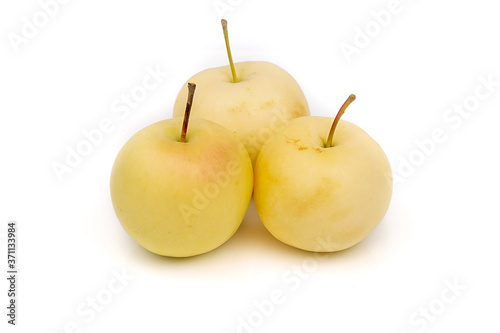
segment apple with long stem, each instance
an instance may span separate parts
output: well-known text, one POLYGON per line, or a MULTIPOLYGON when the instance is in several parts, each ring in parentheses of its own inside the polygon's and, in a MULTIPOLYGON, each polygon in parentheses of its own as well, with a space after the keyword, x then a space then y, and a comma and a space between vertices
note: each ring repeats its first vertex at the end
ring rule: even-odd
POLYGON ((251 161, 244 147, 235 135, 219 124, 205 119, 189 117, 193 103, 195 84, 189 84, 188 96, 184 116, 161 121, 144 128, 131 137, 118 153, 112 169, 110 184, 112 202, 116 214, 123 227, 132 238, 149 251, 165 256, 180 257, 194 256, 213 250, 225 242, 235 233, 242 221, 251 198, 253 186, 253 173, 251 161))
MULTIPOLYGON (((223 31, 228 55, 229 65, 221 67, 207 69, 200 72, 191 77, 187 82, 197 82, 197 102, 193 107, 192 112, 193 116, 215 121, 235 133, 239 139, 244 144, 254 164, 262 145, 272 134, 281 130, 289 120, 297 117, 309 115, 309 108, 305 97, 300 87, 294 78, 284 70, 276 65, 268 62, 258 61, 234 63, 229 44, 226 20, 222 20, 223 31)), ((174 105, 173 116, 177 117, 182 115, 187 92, 181 88, 174 105)))
POLYGON ((365 132, 354 124, 340 119, 346 108, 356 98, 352 94, 342 106, 334 120, 327 117, 301 117, 290 121, 287 127, 267 141, 262 148, 255 166, 254 197, 257 211, 264 225, 272 235, 282 242, 301 249, 318 252, 329 252, 342 250, 350 247, 361 241, 378 225, 385 215, 390 203, 393 188, 391 168, 387 158, 380 146, 365 132))

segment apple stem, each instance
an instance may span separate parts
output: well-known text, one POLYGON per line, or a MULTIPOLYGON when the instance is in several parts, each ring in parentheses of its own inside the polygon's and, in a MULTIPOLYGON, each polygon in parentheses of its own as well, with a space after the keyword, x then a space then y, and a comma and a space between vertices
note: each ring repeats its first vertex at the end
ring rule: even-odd
POLYGON ((191 108, 193 100, 196 84, 192 83, 188 83, 188 97, 185 110, 183 123, 182 128, 180 141, 182 142, 186 142, 187 129, 190 115, 191 108))
POLYGON ((327 139, 326 148, 329 148, 333 146, 333 139, 334 133, 341 117, 344 113, 346 109, 356 98, 355 94, 351 94, 344 103, 338 112, 334 120, 327 139))
POLYGON ((229 61, 232 74, 233 83, 239 82, 237 80, 237 78, 236 73, 232 57, 230 48, 228 35, 227 22, 225 19, 221 19, 221 22, 223 30, 226 47, 229 61))

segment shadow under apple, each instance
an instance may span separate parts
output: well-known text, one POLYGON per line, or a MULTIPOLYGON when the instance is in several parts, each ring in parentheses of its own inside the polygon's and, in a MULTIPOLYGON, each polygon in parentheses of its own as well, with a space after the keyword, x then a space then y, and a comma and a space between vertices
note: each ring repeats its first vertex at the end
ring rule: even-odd
POLYGON ((343 267, 359 264, 359 261, 370 261, 374 258, 371 249, 374 245, 370 236, 355 246, 341 251, 326 253, 314 253, 296 248, 283 243, 270 234, 262 223, 256 210, 253 198, 250 203, 243 221, 236 233, 226 242, 219 247, 207 253, 195 256, 183 258, 168 257, 155 254, 143 248, 131 238, 128 244, 130 251, 126 261, 131 265, 146 271, 150 270, 184 275, 188 271, 192 271, 194 280, 202 277, 206 279, 229 273, 232 275, 237 274, 248 265, 252 265, 256 262, 266 262, 270 264, 280 262, 285 265, 290 262, 299 262, 313 258, 317 258, 324 265, 334 264, 343 267), (200 271, 204 272, 202 276, 198 275, 200 271), (173 267, 179 270, 175 273, 173 267))

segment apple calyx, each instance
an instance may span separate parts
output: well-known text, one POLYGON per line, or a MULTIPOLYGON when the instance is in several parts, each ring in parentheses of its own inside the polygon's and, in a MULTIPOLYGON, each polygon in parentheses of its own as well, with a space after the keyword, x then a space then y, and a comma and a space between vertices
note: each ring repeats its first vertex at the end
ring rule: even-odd
POLYGON ((237 79, 236 73, 232 57, 230 48, 228 35, 227 22, 225 19, 221 19, 221 22, 223 30, 226 47, 227 52, 231 70, 233 82, 234 83, 238 82, 237 79))
POLYGON ((331 128, 329 133, 325 148, 329 148, 333 146, 333 139, 334 133, 341 117, 344 113, 346 108, 357 98, 354 94, 351 94, 344 103, 338 112, 334 120, 331 128))
POLYGON ((186 142, 187 129, 190 115, 191 108, 193 100, 196 84, 188 82, 188 97, 186 105, 182 127, 181 133, 180 142, 186 142))

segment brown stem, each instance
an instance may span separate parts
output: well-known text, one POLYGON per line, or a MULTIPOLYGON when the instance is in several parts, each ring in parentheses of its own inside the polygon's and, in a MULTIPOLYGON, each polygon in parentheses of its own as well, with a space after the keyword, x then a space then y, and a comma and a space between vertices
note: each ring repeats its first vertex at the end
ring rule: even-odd
POLYGON ((196 84, 192 83, 188 83, 188 97, 185 110, 183 123, 182 128, 180 141, 182 142, 186 142, 187 129, 190 115, 191 108, 193 100, 195 88, 196 88, 196 84))
POLYGON ((334 133, 341 117, 344 113, 346 108, 357 98, 354 94, 351 94, 344 103, 338 112, 335 118, 329 133, 326 145, 326 148, 332 147, 334 133))

